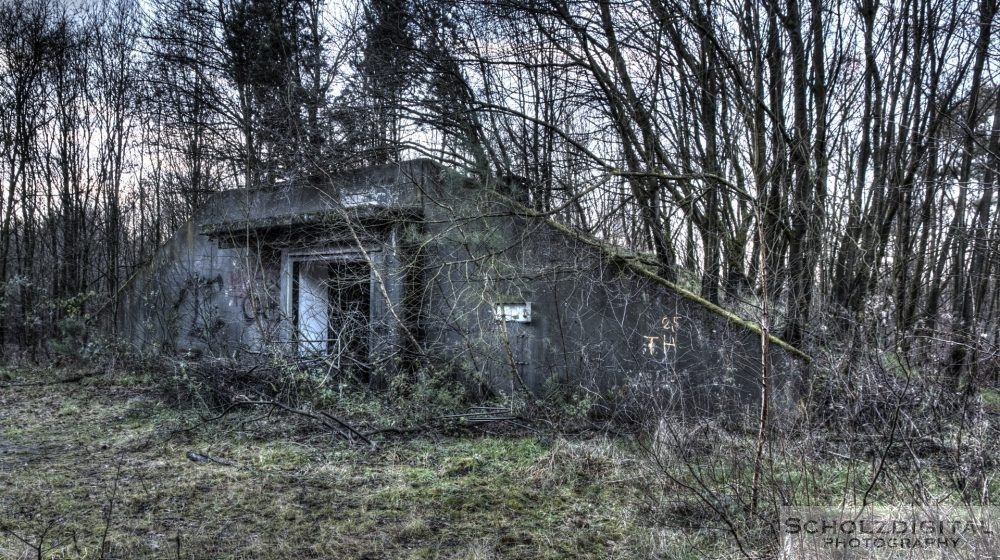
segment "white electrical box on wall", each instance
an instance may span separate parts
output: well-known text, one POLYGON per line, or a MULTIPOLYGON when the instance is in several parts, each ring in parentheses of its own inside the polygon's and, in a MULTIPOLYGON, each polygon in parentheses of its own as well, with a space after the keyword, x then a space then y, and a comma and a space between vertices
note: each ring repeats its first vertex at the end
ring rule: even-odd
POLYGON ((499 321, 523 323, 531 323, 531 302, 524 303, 504 303, 495 305, 495 319, 499 321))

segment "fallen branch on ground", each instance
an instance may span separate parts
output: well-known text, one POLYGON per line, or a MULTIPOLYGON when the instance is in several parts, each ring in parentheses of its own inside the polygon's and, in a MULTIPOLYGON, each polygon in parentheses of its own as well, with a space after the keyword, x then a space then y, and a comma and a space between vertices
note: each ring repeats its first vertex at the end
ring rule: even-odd
POLYGON ((305 417, 314 420, 350 443, 355 443, 355 439, 360 440, 374 448, 379 448, 376 444, 362 433, 345 422, 323 411, 316 413, 291 407, 276 401, 268 400, 245 400, 232 403, 226 412, 238 406, 270 406, 289 413, 305 417))
POLYGON ((0 384, 0 388, 39 386, 44 386, 73 383, 81 381, 91 377, 95 377, 106 374, 108 370, 97 371, 87 372, 65 378, 50 381, 30 382, 6 383, 0 384))
POLYGON ((198 463, 204 463, 208 462, 226 466, 234 467, 238 465, 228 460, 216 458, 211 456, 197 453, 189 450, 186 454, 187 458, 192 461, 198 463))

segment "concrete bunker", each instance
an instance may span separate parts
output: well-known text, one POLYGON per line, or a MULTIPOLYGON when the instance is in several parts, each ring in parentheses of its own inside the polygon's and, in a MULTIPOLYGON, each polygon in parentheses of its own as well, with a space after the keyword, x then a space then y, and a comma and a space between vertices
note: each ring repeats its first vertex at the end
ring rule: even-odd
MULTIPOLYGON (((509 393, 523 389, 539 395, 558 387, 579 387, 609 400, 624 393, 647 394, 688 412, 753 412, 760 395, 761 334, 754 325, 660 278, 641 259, 529 211, 515 201, 424 159, 334 175, 321 184, 285 185, 226 191, 212 198, 122 289, 109 316, 108 328, 141 351, 238 359, 275 351, 304 362, 317 361, 377 385, 417 362, 449 370, 494 392, 509 393)), ((772 398, 787 410, 797 401, 808 357, 772 336, 772 398)))

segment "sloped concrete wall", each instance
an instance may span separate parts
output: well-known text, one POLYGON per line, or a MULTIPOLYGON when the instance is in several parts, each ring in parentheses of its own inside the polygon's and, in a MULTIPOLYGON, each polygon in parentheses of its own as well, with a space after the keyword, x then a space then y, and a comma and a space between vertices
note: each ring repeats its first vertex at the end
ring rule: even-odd
MULTIPOLYGON (((595 242, 557 227, 543 217, 528 217, 510 201, 445 176, 424 212, 428 219, 422 233, 426 255, 424 326, 426 348, 441 361, 504 394, 525 389, 537 395, 560 389, 585 390, 608 402, 630 395, 651 395, 669 408, 696 415, 720 412, 757 414, 761 389, 761 338, 753 326, 736 319, 648 273, 642 273, 595 242), (531 304, 531 322, 497 321, 496 304, 531 304)), ((772 394, 775 405, 791 411, 799 397, 806 360, 774 342, 771 349, 772 394)))

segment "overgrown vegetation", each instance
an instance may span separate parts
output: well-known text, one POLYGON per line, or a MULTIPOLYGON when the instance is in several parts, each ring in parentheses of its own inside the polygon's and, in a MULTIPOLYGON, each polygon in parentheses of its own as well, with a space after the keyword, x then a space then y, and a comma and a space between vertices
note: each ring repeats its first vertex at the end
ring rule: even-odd
POLYGON ((1000 460, 999 430, 986 393, 975 395, 953 390, 938 376, 921 375, 892 352, 877 354, 847 350, 817 356, 811 387, 796 420, 780 422, 767 435, 766 468, 755 497, 754 463, 755 438, 713 419, 683 422, 666 414, 644 456, 653 470, 648 503, 657 505, 659 523, 718 523, 726 530, 732 557, 772 557, 778 553, 778 509, 788 505, 847 506, 918 504, 992 506, 1000 486, 996 473, 1000 460))
MULTIPOLYGON (((643 521, 637 517, 631 479, 636 468, 624 442, 596 434, 563 437, 553 432, 511 428, 431 430, 404 438, 386 431, 378 449, 332 441, 329 434, 289 415, 258 410, 239 410, 206 424, 207 409, 166 405, 152 375, 112 372, 77 383, 10 387, 10 383, 51 383, 72 370, 26 370, 7 371, 2 403, 0 529, 0 556, 11 558, 139 558, 150 557, 215 558, 597 558, 633 556, 650 546, 643 521), (233 464, 190 461, 188 451, 233 464)), ((338 410, 360 426, 370 423, 370 413, 355 399, 344 397, 338 410)))
MULTIPOLYGON (((147 363, 128 371, 27 368, 3 370, 0 398, 0 485, 0 556, 12 558, 288 558, 735 558, 772 556, 777 547, 776 509, 786 503, 989 503, 1000 487, 995 471, 1000 451, 992 422, 979 418, 962 428, 962 414, 986 414, 975 399, 963 413, 960 399, 921 397, 943 387, 914 375, 889 355, 850 365, 821 358, 810 403, 796 422, 771 435, 759 506, 751 506, 755 437, 714 420, 681 419, 666 413, 652 431, 637 425, 600 424, 588 419, 579 395, 552 390, 547 400, 533 401, 533 410, 491 409, 489 422, 461 414, 462 400, 441 402, 439 387, 407 389, 405 400, 342 382, 335 392, 316 391, 315 371, 287 376, 284 390, 269 395, 304 412, 332 414, 368 437, 368 443, 276 406, 233 407, 203 396, 220 394, 195 384, 204 365, 180 367, 173 377, 147 363)), ((214 370, 231 388, 237 377, 214 370)))
MULTIPOLYGON (((0 557, 457 557, 755 557, 774 553, 774 509, 788 503, 996 503, 1000 404, 1000 156, 996 0, 877 2, 620 1, 274 0, 0 0, 0 353, 3 363, 24 366, 0 371, 0 557), (454 363, 451 371, 408 363, 376 390, 342 370, 261 354, 258 363, 220 361, 203 347, 156 340, 143 352, 178 351, 168 359, 97 368, 92 359, 119 349, 95 340, 97 315, 106 320, 130 278, 185 221, 221 191, 326 183, 338 172, 430 155, 449 168, 447 183, 475 182, 517 200, 520 215, 542 216, 562 233, 584 240, 638 275, 717 312, 787 351, 814 357, 808 393, 784 419, 761 412, 759 426, 676 416, 638 398, 614 424, 597 422, 600 398, 581 386, 547 386, 540 396, 513 390, 499 403, 484 398, 483 368, 454 363)), ((200 346, 226 328, 199 290, 223 292, 223 281, 195 274, 166 307, 174 324, 188 307, 200 309, 199 322, 183 326, 200 346)), ((490 255, 473 259, 498 276, 532 272, 494 257, 507 242, 486 224, 491 208, 475 205, 464 240, 490 255)), ((243 295, 238 321, 258 322, 278 308, 258 305, 266 286, 226 280, 226 296, 243 295)), ((456 305, 470 314, 501 296, 470 288, 456 305)), ((470 329, 465 343, 497 351, 507 335, 470 329)), ((423 237, 416 225, 399 237, 408 245, 434 247, 447 236, 423 237)), ((306 213, 257 225, 275 230, 319 217, 306 213)), ((419 343, 401 339, 395 350, 414 358, 419 343)), ((499 362, 518 368, 509 346, 499 362)))

